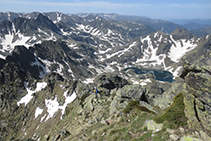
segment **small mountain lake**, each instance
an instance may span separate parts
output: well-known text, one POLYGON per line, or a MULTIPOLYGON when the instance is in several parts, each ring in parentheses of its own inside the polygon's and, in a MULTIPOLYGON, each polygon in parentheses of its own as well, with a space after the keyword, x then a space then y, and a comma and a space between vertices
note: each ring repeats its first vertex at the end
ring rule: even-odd
POLYGON ((134 70, 134 73, 139 74, 152 74, 154 75, 156 80, 163 81, 173 82, 174 81, 173 78, 173 74, 167 71, 161 70, 153 70, 141 69, 134 67, 130 67, 128 68, 127 68, 123 71, 126 71, 130 69, 134 70))

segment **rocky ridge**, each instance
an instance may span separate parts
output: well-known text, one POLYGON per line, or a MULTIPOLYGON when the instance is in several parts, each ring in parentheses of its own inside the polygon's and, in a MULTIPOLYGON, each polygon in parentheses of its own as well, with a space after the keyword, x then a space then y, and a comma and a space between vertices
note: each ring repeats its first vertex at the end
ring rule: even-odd
POLYGON ((191 63, 190 65, 187 61, 184 67, 184 70, 181 76, 185 79, 185 83, 183 87, 184 99, 185 97, 184 102, 186 106, 186 115, 189 119, 189 123, 192 128, 197 128, 206 133, 210 136, 210 122, 209 118, 210 112, 210 90, 209 86, 210 76, 210 41, 209 36, 207 42, 204 43, 207 50, 207 52, 205 52, 200 56, 198 60, 193 61, 192 65, 191 63))

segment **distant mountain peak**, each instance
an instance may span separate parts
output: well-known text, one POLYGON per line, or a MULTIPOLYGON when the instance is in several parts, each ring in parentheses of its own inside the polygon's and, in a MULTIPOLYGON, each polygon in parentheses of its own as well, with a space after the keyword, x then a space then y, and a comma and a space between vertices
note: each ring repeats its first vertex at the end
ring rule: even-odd
POLYGON ((41 13, 39 15, 38 13, 37 20, 50 20, 48 17, 41 13))
POLYGON ((177 40, 180 39, 190 39, 195 37, 195 35, 191 33, 191 32, 184 28, 179 28, 179 26, 176 30, 171 33, 172 36, 173 34, 173 38, 177 40))

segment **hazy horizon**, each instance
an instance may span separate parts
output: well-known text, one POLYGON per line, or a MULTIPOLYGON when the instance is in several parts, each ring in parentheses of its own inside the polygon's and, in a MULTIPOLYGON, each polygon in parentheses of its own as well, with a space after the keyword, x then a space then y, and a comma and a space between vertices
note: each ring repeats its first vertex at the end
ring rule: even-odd
POLYGON ((93 0, 62 0, 58 1, 54 0, 10 0, 4 1, 6 0, 0 0, 0 6, 1 12, 8 12, 8 11, 21 13, 40 12, 53 12, 57 11, 57 12, 74 14, 81 13, 114 13, 122 15, 145 16, 154 19, 211 19, 211 0, 180 0, 176 1, 170 0, 164 0, 160 1, 154 0, 132 0, 134 1, 128 0, 103 0, 99 1, 93 0))

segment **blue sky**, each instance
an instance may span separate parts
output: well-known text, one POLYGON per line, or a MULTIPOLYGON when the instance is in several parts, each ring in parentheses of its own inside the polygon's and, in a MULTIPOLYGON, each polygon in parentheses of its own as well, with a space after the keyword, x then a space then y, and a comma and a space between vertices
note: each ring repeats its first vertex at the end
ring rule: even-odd
POLYGON ((27 12, 25 13, 32 12, 52 12, 56 11, 64 13, 74 13, 72 14, 79 13, 115 13, 123 15, 131 15, 146 16, 150 18, 157 19, 188 19, 207 18, 211 19, 211 0, 99 0, 101 1, 93 0, 35 0, 0 0, 0 12, 5 12, 9 11, 14 12, 27 12))

